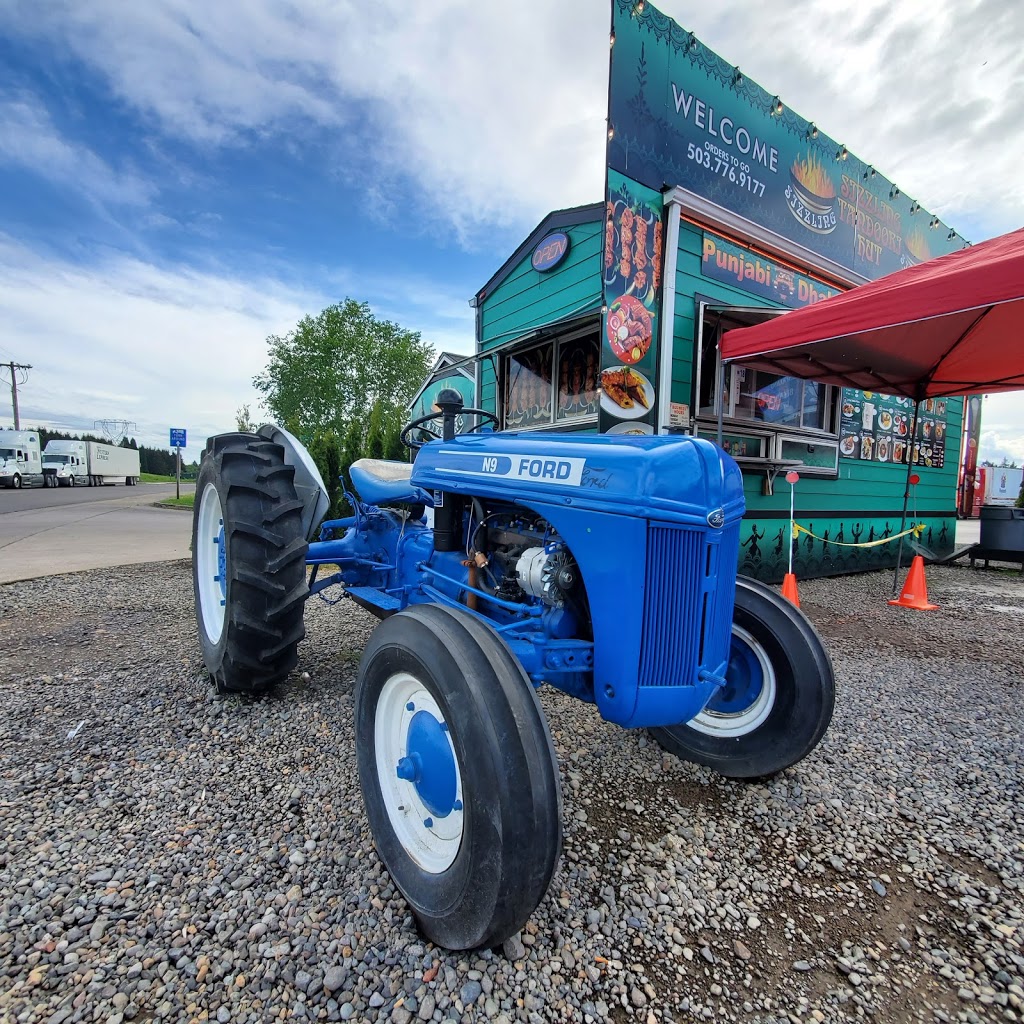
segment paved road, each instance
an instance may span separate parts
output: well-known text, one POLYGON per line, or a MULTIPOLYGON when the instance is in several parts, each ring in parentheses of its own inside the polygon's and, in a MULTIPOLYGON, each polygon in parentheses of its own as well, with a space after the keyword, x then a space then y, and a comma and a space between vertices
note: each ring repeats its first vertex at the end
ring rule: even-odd
MULTIPOLYGON (((175 494, 175 484, 160 483, 156 484, 141 484, 131 488, 121 485, 108 485, 100 487, 90 487, 24 488, 18 491, 0 487, 0 515, 5 513, 128 498, 142 498, 148 502, 157 501, 175 494)), ((182 493, 190 493, 194 488, 194 484, 182 484, 182 493)))
MULTIPOLYGON (((0 583, 68 572, 189 557, 191 516, 186 510, 153 508, 153 502, 175 495, 173 484, 142 484, 135 487, 69 488, 46 488, 0 491, 0 583)), ((193 487, 182 485, 182 493, 188 493, 193 487)))

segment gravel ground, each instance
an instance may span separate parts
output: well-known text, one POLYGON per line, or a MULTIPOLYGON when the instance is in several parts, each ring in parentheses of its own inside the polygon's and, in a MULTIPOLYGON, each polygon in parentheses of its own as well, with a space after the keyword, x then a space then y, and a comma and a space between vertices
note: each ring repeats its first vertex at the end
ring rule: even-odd
POLYGON ((311 601, 299 672, 269 700, 216 699, 204 680, 191 615, 190 575, 184 562, 42 579, 0 588, 0 700, 0 1021, 263 1021, 275 1018, 408 1022, 452 1019, 510 1021, 1024 1021, 1024 811, 1021 807, 1023 581, 1019 574, 930 567, 929 590, 943 608, 928 614, 887 607, 889 573, 801 583, 801 600, 832 651, 838 679, 837 717, 819 750, 768 785, 743 786, 663 754, 644 732, 626 733, 601 721, 593 709, 546 690, 542 696, 558 749, 565 797, 565 852, 550 892, 523 933, 499 951, 454 956, 423 942, 374 853, 362 812, 354 763, 351 699, 355 667, 374 620, 355 607, 311 601))

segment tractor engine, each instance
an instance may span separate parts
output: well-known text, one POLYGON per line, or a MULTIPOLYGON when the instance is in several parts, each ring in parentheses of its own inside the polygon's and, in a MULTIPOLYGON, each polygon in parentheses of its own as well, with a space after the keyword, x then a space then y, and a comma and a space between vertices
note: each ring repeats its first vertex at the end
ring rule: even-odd
POLYGON ((728 661, 739 534, 744 509, 741 474, 733 461, 709 442, 694 438, 576 436, 550 441, 538 435, 466 434, 420 450, 410 480, 431 501, 445 528, 435 529, 430 557, 417 563, 429 596, 440 593, 492 619, 530 677, 596 703, 605 719, 629 726, 655 726, 681 721, 697 713, 721 684, 728 661))
POLYGON ((511 602, 522 602, 534 599, 553 609, 567 608, 586 619, 586 597, 578 567, 571 553, 565 544, 544 520, 539 518, 524 520, 521 513, 510 512, 493 514, 489 522, 473 530, 470 548, 487 558, 487 566, 477 575, 484 589, 492 588, 495 596, 511 602))

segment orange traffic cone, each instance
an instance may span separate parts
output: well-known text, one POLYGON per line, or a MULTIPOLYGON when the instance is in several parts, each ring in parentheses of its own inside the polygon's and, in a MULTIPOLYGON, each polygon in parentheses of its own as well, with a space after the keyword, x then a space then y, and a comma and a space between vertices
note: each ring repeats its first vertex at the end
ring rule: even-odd
POLYGON ((795 574, 791 573, 787 573, 784 577, 782 588, 782 596, 789 601, 796 607, 800 608, 800 603, 795 574))
POLYGON ((920 555, 916 555, 913 559, 906 580, 899 598, 889 600, 887 604, 920 610, 936 610, 939 606, 929 603, 928 599, 924 565, 924 558, 920 555))

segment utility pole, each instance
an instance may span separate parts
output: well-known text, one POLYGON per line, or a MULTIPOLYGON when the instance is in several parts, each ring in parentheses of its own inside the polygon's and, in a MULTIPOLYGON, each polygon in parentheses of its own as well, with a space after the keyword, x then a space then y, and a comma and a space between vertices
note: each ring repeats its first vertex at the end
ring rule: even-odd
MULTIPOLYGON (((20 419, 17 390, 18 388, 17 370, 27 371, 33 368, 30 364, 17 364, 12 361, 6 364, 0 364, 10 371, 11 377, 11 385, 14 425, 14 430, 20 430, 20 419)), ((27 377, 26 373, 26 378, 21 381, 23 385, 27 377)))

